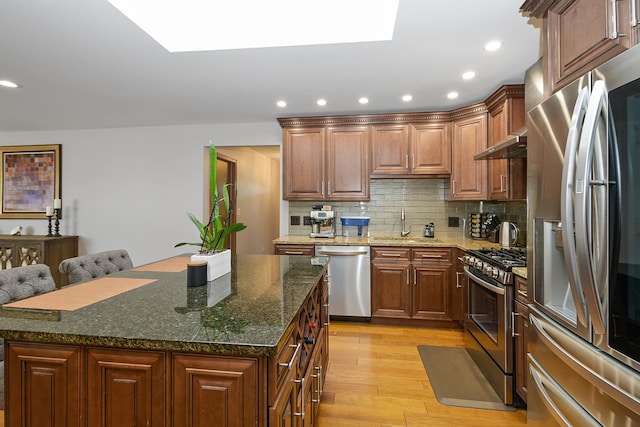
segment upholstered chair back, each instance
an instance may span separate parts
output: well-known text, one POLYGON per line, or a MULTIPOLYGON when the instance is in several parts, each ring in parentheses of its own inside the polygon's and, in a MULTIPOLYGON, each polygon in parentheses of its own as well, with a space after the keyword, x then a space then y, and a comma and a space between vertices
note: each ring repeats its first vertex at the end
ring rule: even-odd
POLYGON ((0 304, 6 303, 30 297, 42 293, 55 290, 55 283, 48 265, 40 264, 32 265, 16 267, 4 270, 0 270, 0 304))
POLYGON ((118 249, 66 259, 61 262, 59 266, 59 271, 64 274, 68 275, 70 284, 81 282, 105 276, 120 271, 132 268, 133 266, 131 259, 127 251, 123 249, 118 249))
MULTIPOLYGON (((0 270, 0 304, 3 304, 19 300, 43 293, 51 291, 55 289, 55 282, 51 274, 49 266, 42 264, 31 265, 16 267, 4 270, 0 270)), ((4 361, 4 349, 3 340, 0 338, 0 361, 4 361)))

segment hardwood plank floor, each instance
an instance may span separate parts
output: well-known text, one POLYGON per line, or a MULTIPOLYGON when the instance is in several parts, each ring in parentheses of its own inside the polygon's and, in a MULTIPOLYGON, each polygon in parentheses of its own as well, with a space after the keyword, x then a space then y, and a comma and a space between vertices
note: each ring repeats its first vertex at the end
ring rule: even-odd
POLYGON ((319 415, 319 427, 380 427, 457 426, 492 427, 526 425, 526 410, 507 412, 455 407, 440 404, 435 397, 417 350, 417 345, 464 346, 462 331, 458 330, 392 326, 350 322, 332 322, 330 326, 329 349, 330 360, 319 415))

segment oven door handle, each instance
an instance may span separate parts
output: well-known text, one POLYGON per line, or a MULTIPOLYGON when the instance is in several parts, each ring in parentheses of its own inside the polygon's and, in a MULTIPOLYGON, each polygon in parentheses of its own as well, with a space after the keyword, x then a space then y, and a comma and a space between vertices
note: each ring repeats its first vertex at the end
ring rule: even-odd
POLYGON ((467 277, 485 288, 490 291, 497 294, 504 296, 505 292, 504 288, 494 285, 478 277, 470 272, 469 268, 465 265, 464 270, 467 277))

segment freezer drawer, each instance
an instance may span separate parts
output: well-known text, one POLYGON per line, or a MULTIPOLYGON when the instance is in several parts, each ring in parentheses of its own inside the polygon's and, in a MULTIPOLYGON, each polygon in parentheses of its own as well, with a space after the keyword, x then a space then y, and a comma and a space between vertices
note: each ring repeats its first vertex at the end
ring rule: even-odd
MULTIPOLYGON (((567 330, 530 305, 529 349, 530 371, 529 384, 534 384, 538 390, 532 401, 530 385, 528 407, 528 421, 531 425, 563 425, 555 416, 556 424, 543 414, 547 412, 544 395, 545 390, 553 390, 547 393, 558 402, 565 402, 562 396, 568 395, 578 405, 586 410, 593 419, 604 426, 640 426, 640 374, 567 330)), ((574 416, 567 412, 564 416, 569 419, 574 416)), ((557 409, 562 405, 555 405, 557 409)))

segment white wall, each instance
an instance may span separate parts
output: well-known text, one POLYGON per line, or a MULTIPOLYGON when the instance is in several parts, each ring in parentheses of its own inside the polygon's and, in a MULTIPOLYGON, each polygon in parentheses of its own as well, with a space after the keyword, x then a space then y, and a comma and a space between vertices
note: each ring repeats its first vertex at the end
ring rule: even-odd
MULTIPOLYGON (((200 216, 203 211, 203 148, 211 141, 217 146, 244 146, 281 145, 281 129, 275 120, 267 123, 153 127, 44 132, 0 132, 0 146, 21 145, 62 144, 62 188, 63 218, 61 222, 61 235, 80 235, 80 254, 90 253, 123 247, 128 250, 136 265, 192 250, 172 247, 179 241, 198 241, 196 229, 186 216, 187 211, 200 216)), ((7 234, 16 224, 24 225, 27 234, 43 235, 47 233, 47 220, 0 219, 0 234, 7 234)), ((280 223, 285 225, 289 206, 281 201, 281 215, 280 223)))

